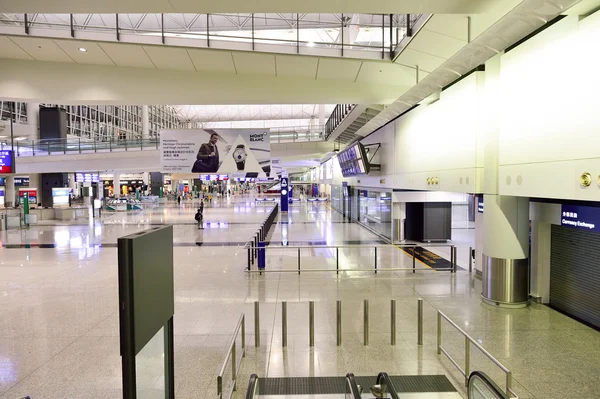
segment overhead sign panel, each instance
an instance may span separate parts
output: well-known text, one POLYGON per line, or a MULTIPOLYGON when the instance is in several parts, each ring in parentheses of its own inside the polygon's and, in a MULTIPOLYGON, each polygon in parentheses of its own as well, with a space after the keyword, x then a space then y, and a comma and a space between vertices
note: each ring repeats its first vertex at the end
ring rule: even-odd
POLYGON ((590 231, 600 232, 600 208, 563 204, 561 208, 561 225, 580 229, 590 231))
POLYGON ((12 150, 1 150, 0 153, 0 173, 13 173, 12 152, 12 150))
POLYGON ((161 156, 161 168, 164 173, 190 173, 227 175, 231 178, 246 177, 268 177, 271 173, 270 129, 207 129, 205 130, 162 130, 160 134, 161 156))

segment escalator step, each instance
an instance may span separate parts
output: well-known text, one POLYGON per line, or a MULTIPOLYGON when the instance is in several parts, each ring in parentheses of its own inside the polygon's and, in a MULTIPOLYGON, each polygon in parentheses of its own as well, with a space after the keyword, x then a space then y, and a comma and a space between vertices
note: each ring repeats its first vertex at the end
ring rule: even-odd
MULTIPOLYGON (((330 394, 338 394, 345 393, 346 389, 346 384, 345 377, 290 377, 286 378, 266 378, 260 379, 259 388, 260 395, 307 395, 330 394)), ((416 375, 414 376, 390 376, 392 382, 399 393, 443 392, 456 392, 456 390, 450 381, 443 375, 416 375)), ((357 384, 362 385, 366 389, 376 383, 376 376, 370 377, 355 377, 357 384)))

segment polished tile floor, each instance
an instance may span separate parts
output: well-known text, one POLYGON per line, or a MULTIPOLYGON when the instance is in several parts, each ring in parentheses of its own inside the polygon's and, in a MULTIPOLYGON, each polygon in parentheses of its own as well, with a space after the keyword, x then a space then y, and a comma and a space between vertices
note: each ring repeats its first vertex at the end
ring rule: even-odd
MULTIPOLYGON (((288 215, 279 218, 269 237, 272 246, 303 246, 300 257, 303 274, 297 275, 298 254, 296 249, 272 248, 267 250, 267 270, 294 270, 286 273, 246 274, 247 252, 244 248, 270 209, 267 205, 255 205, 251 197, 241 197, 205 209, 206 230, 198 230, 193 219, 195 204, 169 205, 134 213, 105 214, 101 220, 72 223, 53 223, 0 233, 0 399, 15 399, 27 394, 34 398, 122 398, 118 330, 117 238, 159 224, 174 224, 175 288, 175 363, 177 399, 216 397, 216 379, 240 314, 246 313, 247 355, 242 364, 236 397, 241 397, 249 374, 276 376, 342 375, 350 371, 365 376, 384 370, 391 374, 446 374, 462 393, 462 377, 450 362, 436 354, 436 309, 443 311, 514 372, 514 388, 522 398, 598 398, 600 390, 600 333, 540 304, 518 310, 496 309, 480 303, 481 282, 462 270, 455 274, 431 271, 384 271, 390 268, 411 268, 413 260, 395 247, 378 247, 377 258, 379 273, 374 274, 376 236, 357 225, 345 223, 338 214, 323 205, 293 206, 288 215), (424 298, 424 346, 416 345, 417 298, 424 298), (390 299, 397 300, 397 345, 390 346, 390 299), (370 319, 370 346, 363 346, 363 299, 369 299, 370 319), (315 302, 315 348, 309 348, 308 327, 309 300, 315 302), (260 348, 254 348, 253 302, 260 301, 260 348), (343 345, 336 347, 336 300, 342 300, 343 345), (282 349, 281 302, 287 301, 288 323, 288 347, 282 349), (336 270, 336 249, 308 247, 314 245, 347 245, 339 251, 340 274, 308 271, 312 268, 336 270)), ((138 355, 139 398, 163 398, 161 337, 157 337, 138 355)), ((460 363, 464 360, 464 339, 447 324, 443 325, 443 344, 460 363)), ((503 374, 472 347, 471 369, 482 369, 503 386, 503 374)), ((469 246, 468 229, 455 234, 463 247, 469 246)))

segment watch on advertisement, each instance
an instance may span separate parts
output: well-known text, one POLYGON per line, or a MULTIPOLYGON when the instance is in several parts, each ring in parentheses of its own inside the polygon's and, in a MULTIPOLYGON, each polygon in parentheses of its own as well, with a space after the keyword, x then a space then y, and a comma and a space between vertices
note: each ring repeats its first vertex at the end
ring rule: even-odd
POLYGON ((238 145, 234 151, 233 152, 233 156, 235 163, 236 161, 237 169, 240 170, 244 170, 245 166, 245 161, 247 157, 247 154, 245 150, 245 145, 238 145))

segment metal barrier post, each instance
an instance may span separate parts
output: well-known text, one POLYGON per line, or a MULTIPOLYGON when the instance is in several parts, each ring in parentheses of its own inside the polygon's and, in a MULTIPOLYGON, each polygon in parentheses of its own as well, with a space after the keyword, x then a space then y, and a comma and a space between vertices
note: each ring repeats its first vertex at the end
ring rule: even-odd
POLYGON ((470 372, 470 341, 467 336, 466 338, 465 336, 465 369, 464 367, 465 375, 465 386, 468 386, 468 379, 470 372))
POLYGON ((458 252, 456 247, 454 247, 454 257, 453 261, 454 267, 454 273, 456 273, 457 269, 457 252, 458 252))
POLYGON ((242 357, 245 357, 246 353, 246 349, 245 351, 246 345, 246 335, 245 318, 245 314, 243 314, 242 319, 241 334, 242 332, 242 357))
POLYGON ((417 342, 419 346, 423 346, 423 299, 419 297, 418 302, 418 333, 417 342))
POLYGON ((374 261, 375 269, 375 274, 377 274, 377 254, 378 250, 377 252, 377 247, 375 247, 375 252, 374 250, 375 257, 374 261))
POLYGON ((440 355, 441 353, 442 337, 441 326, 441 322, 442 316, 441 318, 441 314, 438 310, 437 317, 437 354, 440 355))
POLYGON ((364 302, 364 313, 363 311, 364 317, 364 327, 363 325, 364 333, 364 346, 368 346, 369 344, 369 303, 368 299, 365 299, 364 302))
POLYGON ((455 247, 453 245, 449 248, 451 248, 450 260, 451 264, 450 273, 453 273, 454 271, 454 253, 455 247))
POLYGON ((254 323, 255 343, 255 347, 260 347, 260 337, 259 308, 259 302, 255 300, 254 305, 254 323))
POLYGON ((247 266, 248 270, 251 270, 251 250, 248 246, 247 255, 247 266))
POLYGON ((473 248, 471 247, 469 247, 469 273, 472 273, 472 258, 473 248))
POLYGON ((507 371, 506 374, 506 394, 510 396, 511 396, 512 392, 512 373, 511 371, 507 371))
POLYGON ((414 246, 412 252, 412 259, 413 273, 417 272, 416 271, 416 260, 415 256, 416 246, 414 246))
POLYGON ((336 274, 339 274, 339 247, 336 247, 336 274))
POLYGON ((342 344, 342 303, 339 299, 337 302, 336 320, 337 322, 337 346, 341 346, 342 344))
POLYGON ((314 347, 314 301, 310 301, 309 304, 309 343, 310 347, 314 347))
POLYGON ((282 305, 282 347, 287 347, 287 302, 283 300, 282 305))
POLYGON ((298 248, 298 275, 300 275, 301 264, 300 257, 300 248, 298 248))
POLYGON ((396 345, 396 300, 392 298, 391 303, 391 344, 392 346, 396 345))
POLYGON ((236 350, 236 343, 234 339, 233 343, 232 352, 232 375, 233 391, 236 391, 236 365, 237 361, 236 350))

